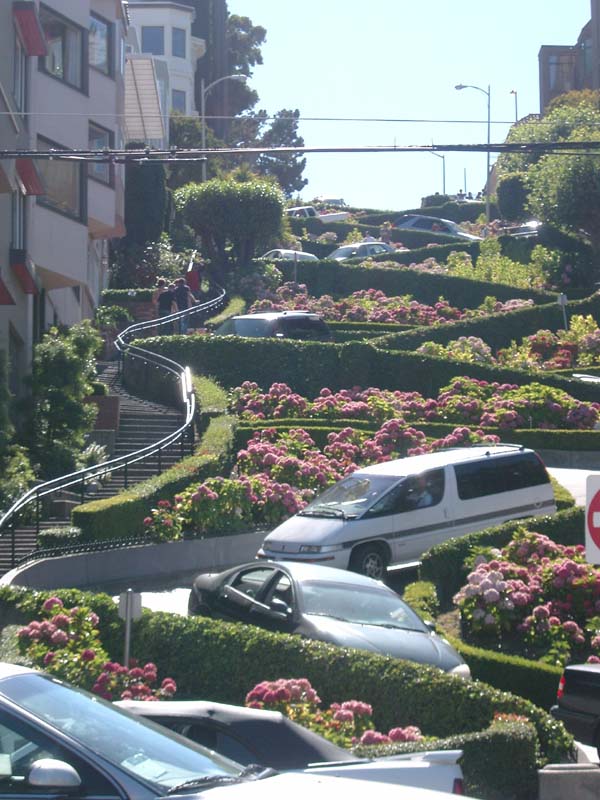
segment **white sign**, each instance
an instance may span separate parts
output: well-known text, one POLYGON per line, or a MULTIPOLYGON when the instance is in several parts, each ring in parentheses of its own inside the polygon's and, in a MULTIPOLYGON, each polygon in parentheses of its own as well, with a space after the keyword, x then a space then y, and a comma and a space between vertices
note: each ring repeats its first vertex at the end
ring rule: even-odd
POLYGON ((600 474, 596 474, 587 476, 586 488, 585 531, 586 560, 590 563, 600 566, 600 474))

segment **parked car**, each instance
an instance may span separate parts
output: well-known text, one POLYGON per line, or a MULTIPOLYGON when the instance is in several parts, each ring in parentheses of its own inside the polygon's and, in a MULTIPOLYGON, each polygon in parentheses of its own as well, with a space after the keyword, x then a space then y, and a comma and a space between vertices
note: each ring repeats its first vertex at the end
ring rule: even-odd
POLYGON ((188 605, 189 614, 203 614, 255 625, 273 631, 298 634, 304 637, 432 665, 462 677, 470 677, 470 671, 459 654, 412 610, 392 589, 368 577, 322 566, 292 562, 262 563, 251 562, 217 574, 200 574, 193 582, 188 605))
MULTIPOLYGON (((155 800, 159 798, 224 798, 228 800, 279 800, 283 797, 309 797, 313 800, 330 800, 337 791, 350 800, 363 800, 373 785, 364 781, 293 772, 278 774, 262 767, 245 767, 179 735, 43 673, 12 664, 0 663, 0 783, 2 797, 8 800, 63 798, 103 798, 107 800, 155 800)), ((448 795, 411 788, 404 796, 401 786, 377 785, 377 795, 384 800, 435 800, 448 795)))
POLYGON ((458 761, 462 755, 461 750, 419 752, 378 759, 356 758, 352 753, 294 722, 279 712, 201 701, 164 701, 152 702, 125 700, 117 703, 120 707, 164 726, 244 765, 257 764, 279 770, 303 770, 315 774, 413 786, 463 795, 463 775, 458 761))
POLYGON ((296 218, 314 218, 319 219, 324 222, 333 222, 342 221, 350 217, 350 212, 345 211, 335 212, 319 212, 312 206, 303 206, 301 207, 294 207, 286 209, 286 214, 291 217, 296 218))
POLYGON ((582 744, 596 747, 600 757, 600 664, 582 663, 584 664, 571 664, 565 667, 559 682, 556 705, 551 708, 551 714, 557 719, 563 722, 568 731, 582 744))
POLYGON ((341 261, 351 258, 365 258, 391 252, 395 252, 395 248, 385 242, 375 241, 364 241, 341 246, 336 249, 326 257, 330 259, 341 261))
POLYGON ((273 249, 261 256, 260 259, 284 260, 299 261, 318 261, 319 259, 313 254, 300 251, 281 249, 273 249))
POLYGON ((414 214, 405 214, 396 219, 393 223, 395 227, 399 228, 420 230, 430 232, 439 233, 458 238, 466 239, 472 241, 481 241, 481 237, 479 237, 462 230, 455 222, 441 218, 414 214))
POLYGON ((306 311, 278 311, 232 316, 213 331, 216 336, 233 335, 247 337, 267 337, 288 338, 304 340, 328 341, 332 338, 330 329, 322 318, 316 314, 306 311))
POLYGON ((543 223, 537 220, 531 220, 527 222, 515 225, 507 225, 500 230, 501 235, 506 235, 519 238, 537 238, 542 227, 543 223))
POLYGON ((533 451, 512 443, 452 449, 394 460, 359 469, 328 489, 299 512, 285 521, 268 534, 258 552, 259 558, 319 563, 363 573, 378 579, 383 578, 388 565, 415 561, 432 546, 450 538, 516 519, 555 513, 556 507, 549 476, 540 457, 533 451))

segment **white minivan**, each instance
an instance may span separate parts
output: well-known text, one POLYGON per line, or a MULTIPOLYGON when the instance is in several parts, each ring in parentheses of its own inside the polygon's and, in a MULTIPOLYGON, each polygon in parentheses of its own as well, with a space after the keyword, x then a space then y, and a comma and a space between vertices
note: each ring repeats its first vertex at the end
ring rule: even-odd
POLYGON ((556 513, 556 506, 549 477, 541 458, 532 450, 514 444, 499 444, 452 449, 385 462, 358 470, 325 491, 300 512, 284 522, 267 535, 256 556, 273 560, 301 560, 356 571, 378 579, 382 578, 388 565, 415 562, 429 548, 450 538, 486 528, 508 520, 556 513))

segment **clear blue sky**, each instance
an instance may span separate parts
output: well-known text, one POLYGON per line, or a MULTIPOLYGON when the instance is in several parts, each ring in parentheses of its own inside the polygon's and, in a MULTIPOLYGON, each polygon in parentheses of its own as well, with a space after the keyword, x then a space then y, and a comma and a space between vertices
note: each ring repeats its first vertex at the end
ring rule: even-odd
MULTIPOLYGON (((454 90, 457 83, 491 86, 491 142, 502 142, 515 115, 513 88, 517 92, 518 116, 539 112, 538 54, 541 44, 574 45, 581 30, 590 17, 590 0, 410 0, 257 0, 228 0, 229 12, 245 16, 267 29, 267 40, 262 49, 264 64, 254 69, 251 84, 260 96, 258 107, 273 113, 283 108, 298 109, 303 117, 344 117, 475 121, 471 124, 394 122, 390 123, 300 121, 299 130, 307 146, 347 146, 480 143, 486 142, 487 97, 474 89, 454 90)), ((318 195, 344 198, 350 205, 397 210, 418 206, 423 195, 442 190, 443 165, 446 171, 446 192, 453 193, 464 187, 475 194, 485 183, 485 154, 447 154, 443 160, 430 154, 395 154, 336 155, 320 154, 309 156, 305 176, 310 181, 301 194, 306 201, 318 195)))

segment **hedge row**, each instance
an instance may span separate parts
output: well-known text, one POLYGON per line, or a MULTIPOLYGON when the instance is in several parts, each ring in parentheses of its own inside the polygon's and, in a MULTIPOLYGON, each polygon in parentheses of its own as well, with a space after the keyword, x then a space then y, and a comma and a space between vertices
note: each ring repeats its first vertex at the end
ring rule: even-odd
MULTIPOLYGON (((507 285, 409 269, 393 269, 375 266, 365 267, 330 261, 316 262, 299 262, 297 266, 297 278, 299 283, 306 284, 309 294, 319 297, 325 294, 335 297, 347 296, 353 292, 375 287, 389 296, 413 295, 419 302, 433 304, 442 296, 452 305, 460 307, 477 308, 489 295, 503 301, 514 298, 533 299, 536 304, 554 302, 555 295, 545 292, 518 288, 507 285)), ((404 253, 388 254, 387 261, 393 260, 401 264, 417 263, 429 257, 436 256, 436 247, 421 251, 408 251, 404 253)), ((278 267, 282 272, 286 281, 294 280, 294 265, 290 262, 279 262, 278 267)), ((458 248, 445 248, 445 255, 458 248)))
MULTIPOLYGON (((386 221, 392 221, 403 214, 414 214, 439 217, 457 222, 476 222, 485 212, 485 203, 476 201, 464 202, 447 201, 439 205, 416 209, 411 209, 400 212, 393 212, 387 211, 367 214, 361 217, 362 222, 373 225, 380 225, 386 221)), ((500 217, 496 204, 491 204, 491 210, 493 218, 500 217)))
MULTIPOLYGON (((382 338, 378 345, 387 349, 402 350, 413 350, 426 341, 433 341, 440 344, 444 344, 463 336, 481 337, 494 351, 507 346, 513 341, 518 341, 541 330, 559 331, 564 328, 563 310, 556 302, 516 309, 512 311, 431 326, 421 326, 387 335, 382 338)), ((568 302, 566 307, 568 319, 574 315, 592 315, 596 320, 600 320, 600 294, 595 294, 585 299, 568 302)))
MULTIPOLYGON (((468 375, 476 379, 523 385, 531 382, 531 375, 527 371, 458 362, 407 352, 384 350, 368 342, 352 342, 344 344, 321 343, 269 338, 245 339, 236 337, 171 336, 144 339, 144 346, 191 368, 194 373, 211 375, 227 389, 238 385, 244 380, 254 381, 262 387, 267 387, 276 382, 285 382, 293 389, 303 394, 316 396, 324 386, 334 390, 357 386, 420 392, 427 397, 436 397, 441 388, 458 376, 468 375)), ((600 386, 549 374, 543 376, 543 383, 563 389, 582 401, 600 400, 600 386)), ((137 386, 144 382, 143 369, 132 364, 129 377, 137 386)))
MULTIPOLYGON (((420 579, 433 582, 436 587, 442 607, 449 607, 453 596, 463 584, 466 576, 465 561, 473 547, 490 546, 501 548, 510 541, 515 531, 522 525, 524 521, 515 520, 502 525, 449 540, 432 548, 423 555, 419 571, 420 579)), ((554 516, 536 518, 533 524, 537 532, 547 535, 554 541, 564 545, 584 544, 584 511, 581 507, 557 512, 554 516)))
MULTIPOLYGON (((469 791, 493 800, 500 795, 525 799, 535 798, 535 769, 541 763, 569 760, 572 750, 572 737, 546 712, 523 699, 478 682, 468 682, 445 674, 435 668, 326 644, 201 617, 190 618, 144 610, 142 618, 133 624, 132 650, 138 660, 156 663, 159 675, 172 675, 178 686, 178 696, 241 704, 246 694, 258 681, 286 677, 306 677, 317 688, 324 704, 356 697, 373 705, 375 727, 386 730, 397 725, 418 725, 427 736, 450 737, 439 743, 442 748, 464 749, 463 770, 469 791), (490 726, 496 712, 528 716, 531 726, 490 726)), ((4 586, 0 590, 0 626, 38 619, 43 602, 51 596, 59 596, 67 606, 88 606, 98 614, 101 640, 112 659, 121 659, 124 623, 119 618, 116 605, 108 595, 87 593, 76 590, 34 591, 4 586)))
POLYGON ((171 499, 174 495, 188 487, 192 481, 200 481, 223 472, 231 456, 233 438, 234 418, 222 416, 211 419, 207 430, 193 456, 184 459, 163 473, 136 485, 112 497, 83 504, 74 508, 72 512, 72 524, 81 530, 81 541, 95 541, 143 534, 143 521, 152 505, 162 499, 171 499))
MULTIPOLYGON (((536 750, 537 742, 535 731, 530 724, 521 722, 508 722, 501 725, 496 724, 479 733, 457 735, 435 742, 435 750, 450 750, 459 749, 464 752, 460 762, 462 768, 466 792, 470 796, 490 800, 536 800, 538 796, 538 779, 536 761, 536 750)), ((430 749, 433 745, 429 742, 405 744, 355 747, 353 751, 360 757, 371 758, 376 757, 385 758, 401 753, 430 749)))

